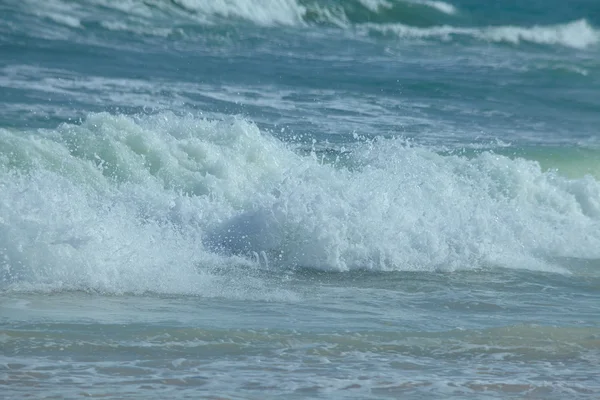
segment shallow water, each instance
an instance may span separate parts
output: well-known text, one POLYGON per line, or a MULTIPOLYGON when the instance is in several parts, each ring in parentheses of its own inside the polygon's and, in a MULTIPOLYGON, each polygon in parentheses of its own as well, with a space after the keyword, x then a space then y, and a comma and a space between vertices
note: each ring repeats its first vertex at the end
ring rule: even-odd
POLYGON ((461 398, 560 398, 567 396, 591 396, 600 389, 595 368, 600 358, 597 295, 599 276, 565 276, 517 271, 483 271, 452 273, 319 273, 298 270, 285 275, 270 272, 250 297, 270 297, 271 301, 217 297, 168 295, 110 296, 89 293, 12 294, 3 298, 3 382, 8 385, 8 395, 16 398, 27 394, 65 397, 96 396, 158 397, 209 397, 215 395, 234 398, 291 397, 395 398, 399 396, 461 398))

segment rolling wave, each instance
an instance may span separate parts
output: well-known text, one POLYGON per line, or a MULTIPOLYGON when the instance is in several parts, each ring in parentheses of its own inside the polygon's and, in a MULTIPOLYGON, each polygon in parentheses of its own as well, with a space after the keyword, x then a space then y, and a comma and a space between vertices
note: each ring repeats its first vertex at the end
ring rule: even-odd
POLYGON ((8 7, 51 20, 58 24, 74 28, 81 28, 89 21, 99 17, 107 16, 111 13, 120 18, 100 18, 99 21, 124 22, 151 26, 150 21, 166 21, 182 24, 191 22, 207 24, 219 24, 224 22, 245 20, 261 26, 285 25, 290 26, 305 26, 313 24, 323 24, 343 27, 367 22, 376 23, 404 23, 419 26, 427 26, 438 23, 448 21, 447 17, 457 14, 457 8, 443 1, 413 0, 401 1, 369 0, 326 1, 322 0, 242 0, 220 1, 194 0, 148 0, 144 1, 130 0, 116 3, 108 0, 87 0, 85 5, 59 0, 52 0, 40 4, 31 0, 27 0, 8 7))
POLYGON ((196 26, 236 26, 241 22, 251 23, 262 27, 285 26, 304 28, 329 26, 364 35, 376 34, 407 39, 448 41, 470 39, 496 43, 557 45, 580 49, 597 45, 600 40, 600 32, 584 18, 561 24, 518 26, 505 25, 479 26, 470 18, 464 18, 462 10, 447 2, 422 0, 405 0, 401 1, 379 0, 320 1, 314 0, 239 0, 223 2, 200 0, 151 0, 145 1, 129 0, 117 3, 105 0, 88 0, 86 5, 58 0, 52 0, 41 4, 28 0, 21 3, 8 3, 8 10, 21 12, 37 19, 41 18, 59 27, 52 29, 30 22, 30 30, 41 36, 50 38, 68 34, 69 30, 78 31, 100 27, 112 31, 124 31, 143 36, 156 36, 180 38, 197 36, 196 26))
MULTIPOLYGON (((420 26, 426 26, 447 20, 443 17, 457 14, 457 9, 452 5, 443 1, 413 0, 356 0, 334 1, 312 0, 239 0, 227 2, 213 2, 202 0, 170 0, 173 5, 193 14, 201 15, 207 18, 244 19, 260 25, 303 25, 313 23, 321 23, 342 26, 368 22, 375 23, 405 23, 420 26)), ((149 3, 156 7, 161 7, 159 2, 149 3)))
POLYGON ((403 38, 435 39, 448 41, 458 38, 467 38, 491 42, 501 42, 513 44, 519 44, 523 42, 546 45, 560 45, 579 49, 583 49, 598 44, 600 40, 600 32, 594 29, 586 20, 582 19, 568 23, 550 26, 536 26, 530 27, 504 26, 475 28, 468 27, 439 26, 428 28, 420 28, 400 24, 392 25, 379 25, 369 24, 364 27, 367 31, 391 34, 403 38))
POLYGON ((292 150, 288 144, 261 132, 254 124, 238 118, 217 121, 177 116, 171 113, 134 117, 93 113, 81 124, 64 124, 55 129, 28 132, 0 129, 0 281, 2 286, 128 292, 148 291, 196 293, 215 277, 213 269, 255 265, 271 268, 306 267, 326 270, 425 271, 504 267, 568 272, 550 260, 564 258, 600 259, 600 182, 590 175, 572 179, 541 168, 539 162, 484 152, 469 157, 439 154, 425 147, 411 146, 398 139, 356 143, 354 147, 328 161, 313 150, 306 154, 292 150))

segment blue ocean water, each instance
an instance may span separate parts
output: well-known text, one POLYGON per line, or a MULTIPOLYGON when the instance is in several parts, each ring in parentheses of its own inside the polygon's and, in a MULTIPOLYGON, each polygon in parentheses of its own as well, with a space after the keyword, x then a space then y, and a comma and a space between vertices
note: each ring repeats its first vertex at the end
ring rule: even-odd
POLYGON ((0 390, 3 398, 225 398, 232 399, 307 398, 584 399, 600 395, 600 1, 351 0, 3 0, 0 4, 0 390))

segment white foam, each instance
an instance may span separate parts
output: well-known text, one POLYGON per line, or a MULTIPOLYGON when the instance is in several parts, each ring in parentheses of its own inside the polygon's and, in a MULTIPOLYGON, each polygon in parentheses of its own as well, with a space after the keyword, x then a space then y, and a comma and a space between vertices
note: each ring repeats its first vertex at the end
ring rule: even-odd
POLYGON ((164 28, 153 26, 134 25, 122 22, 123 21, 114 21, 101 21, 100 25, 109 30, 114 31, 119 31, 130 32, 143 35, 159 36, 163 37, 167 37, 173 34, 174 30, 171 28, 164 28))
MULTIPOLYGON (((290 26, 308 26, 307 15, 320 21, 347 29, 351 27, 343 6, 335 5, 304 4, 296 0, 177 0, 174 4, 161 2, 140 2, 129 0, 115 2, 104 0, 93 0, 92 10, 101 10, 99 17, 90 14, 90 8, 61 0, 52 0, 34 6, 29 4, 24 10, 37 16, 46 17, 68 28, 82 28, 81 20, 98 18, 101 25, 110 30, 128 31, 144 35, 167 36, 173 34, 177 28, 173 26, 173 18, 183 23, 202 24, 217 24, 223 19, 249 21, 258 25, 267 26, 283 25, 290 26), (113 19, 116 11, 123 17, 117 20, 113 19)), ((460 27, 446 25, 423 28, 400 24, 354 24, 354 30, 392 32, 404 38, 437 38, 443 40, 464 36, 491 42, 504 42, 516 44, 526 42, 550 45, 559 45, 582 49, 598 44, 600 40, 600 33, 585 18, 567 23, 543 26, 537 25, 528 27, 516 26, 460 27)), ((76 36, 69 30, 62 31, 40 24, 31 27, 35 35, 49 38, 68 37, 72 40, 95 40, 85 37, 76 36)), ((414 3, 427 6, 452 16, 458 12, 457 8, 448 2, 433 0, 410 0, 414 3)), ((393 5, 387 0, 361 0, 361 4, 372 12, 384 12, 393 5)))
POLYGON ((261 25, 302 25, 306 8, 294 0, 178 0, 177 3, 188 9, 204 15, 213 15, 228 18, 239 18, 248 20, 261 25))
POLYGON ((491 41, 505 41, 517 44, 521 41, 526 41, 543 44, 549 44, 553 45, 558 44, 575 48, 585 48, 597 44, 600 39, 600 35, 598 31, 591 27, 586 20, 582 19, 570 23, 552 26, 535 26, 531 28, 507 27, 487 28, 481 36, 491 41))
POLYGON ((504 42, 518 44, 524 41, 527 42, 548 45, 560 45, 579 49, 583 49, 597 44, 600 40, 600 33, 589 24, 585 19, 575 21, 564 24, 544 26, 534 26, 530 28, 511 26, 472 28, 462 28, 450 26, 442 26, 426 28, 420 28, 399 24, 382 25, 372 24, 365 25, 370 30, 375 30, 385 32, 392 32, 401 37, 414 38, 436 38, 444 40, 450 40, 454 37, 464 36, 491 42, 504 42))
POLYGON ((388 9, 392 7, 392 5, 389 1, 383 0, 359 0, 362 5, 368 9, 373 12, 377 12, 378 11, 382 8, 386 8, 388 9))
MULTIPOLYGON (((144 172, 146 162, 157 162, 175 149, 165 142, 158 152, 166 152, 157 159, 135 156, 148 145, 142 137, 134 138, 130 136, 134 131, 143 136, 143 130, 125 117, 91 116, 86 127, 65 126, 63 130, 46 132, 44 137, 31 138, 11 131, 0 130, 0 140, 7 153, 0 154, 0 165, 20 161, 30 173, 14 174, 4 169, 0 179, 2 190, 0 197, 0 281, 16 290, 93 290, 112 293, 135 292, 183 293, 216 296, 288 300, 295 297, 284 290, 266 288, 263 283, 243 273, 224 279, 211 273, 212 268, 225 266, 232 268, 252 266, 251 262, 235 255, 224 256, 204 250, 203 237, 205 225, 198 229, 205 208, 216 218, 226 217, 232 205, 225 200, 217 201, 214 207, 202 207, 202 202, 212 203, 209 197, 191 197, 178 193, 183 187, 168 191, 163 185, 169 181, 169 165, 177 169, 173 163, 184 162, 176 158, 168 160, 155 180, 152 167, 144 172), (66 147, 68 143, 85 153, 79 158, 70 156, 66 147), (120 164, 107 175, 108 159, 120 164), (107 133, 108 148, 94 147, 103 142, 102 135, 107 133), (78 134, 90 134, 89 138, 76 143, 78 134), (122 147, 127 145, 123 140, 131 142, 133 152, 122 147)), ((174 185, 183 184, 189 190, 206 190, 200 182, 188 181, 184 171, 171 170, 182 179, 174 185)), ((211 154, 203 163, 209 171, 216 173, 222 160, 214 159, 211 154)), ((241 182, 232 181, 224 196, 234 195, 241 182)), ((202 147, 192 146, 183 152, 191 156, 202 147)), ((213 179, 209 175, 205 183, 210 186, 213 179)), ((209 123, 203 127, 210 130, 214 124, 209 123)), ((218 223, 210 218, 208 225, 218 223)))
POLYGON ((81 22, 78 18, 66 15, 53 13, 47 13, 48 17, 52 19, 54 21, 60 24, 61 24, 74 28, 81 28, 81 22))
POLYGON ((600 183, 589 176, 582 179, 569 179, 541 171, 538 163, 484 153, 472 159, 456 156, 441 156, 426 148, 412 147, 397 139, 357 144, 348 155, 352 169, 324 164, 316 154, 301 156, 273 137, 262 134, 254 124, 237 118, 215 121, 164 114, 135 118, 92 113, 83 123, 32 133, 0 130, 0 279, 12 288, 99 290, 109 292, 157 292, 239 296, 278 296, 244 273, 239 267, 260 264, 271 269, 294 265, 341 271, 359 268, 377 270, 449 270, 499 266, 565 272, 546 260, 562 257, 600 258, 600 183), (224 281, 214 268, 229 270, 224 281))
POLYGON ((420 3, 431 7, 436 9, 441 12, 450 15, 454 15, 458 12, 457 11, 456 7, 449 3, 441 1, 422 1, 424 2, 420 3))

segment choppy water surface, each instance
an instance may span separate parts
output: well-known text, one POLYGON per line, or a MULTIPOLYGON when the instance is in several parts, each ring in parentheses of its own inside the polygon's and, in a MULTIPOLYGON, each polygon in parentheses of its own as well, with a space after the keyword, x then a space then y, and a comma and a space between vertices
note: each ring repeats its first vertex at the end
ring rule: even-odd
POLYGON ((6 1, 0 4, 0 214, 0 378, 6 398, 166 398, 597 398, 600 388, 600 182, 600 7, 595 1, 519 3, 514 2, 362 0, 108 1, 6 1))

